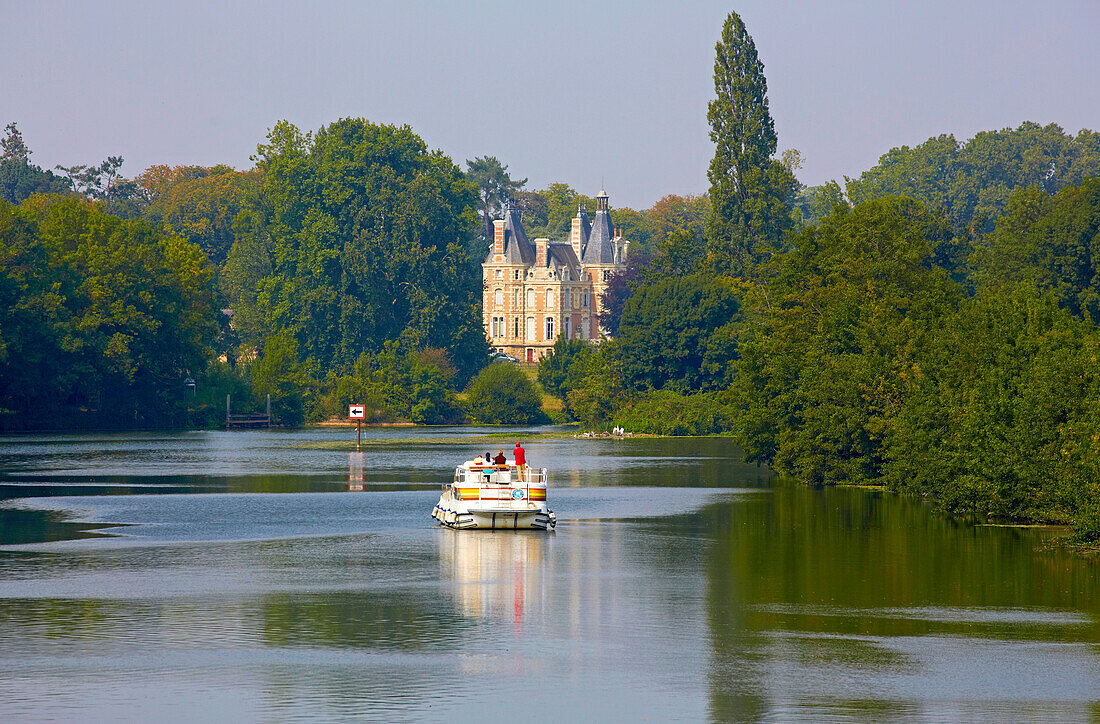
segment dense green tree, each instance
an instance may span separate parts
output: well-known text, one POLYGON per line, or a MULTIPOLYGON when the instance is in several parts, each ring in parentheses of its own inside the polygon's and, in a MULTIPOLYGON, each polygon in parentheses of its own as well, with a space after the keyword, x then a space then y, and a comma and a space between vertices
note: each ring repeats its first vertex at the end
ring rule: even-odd
POLYGON ((1100 321, 1100 176, 1086 181, 1079 186, 1067 186, 1052 197, 1035 186, 1017 190, 1008 197, 1006 212, 997 219, 995 229, 974 254, 975 273, 979 280, 1007 283, 1026 280, 1054 292, 1061 305, 1079 317, 1087 315, 1095 323, 1100 321))
POLYGON ((405 335, 418 347, 446 348, 463 382, 485 363, 487 347, 479 309, 481 287, 464 246, 476 228, 477 191, 448 157, 429 150, 410 128, 370 123, 362 119, 345 119, 321 128, 316 135, 304 134, 287 121, 277 124, 255 155, 262 181, 246 194, 236 228, 237 240, 227 262, 226 282, 245 342, 255 344, 260 337, 281 329, 293 329, 304 357, 317 361, 322 371, 348 368, 362 351, 379 352, 386 341, 405 335))
POLYGON ((729 280, 697 274, 678 278, 670 278, 639 288, 625 306, 618 332, 621 369, 627 384, 637 389, 666 388, 683 392, 715 389, 728 383, 730 364, 737 356, 734 328, 740 318, 740 300, 729 280))
POLYGON ((0 242, 4 264, 0 285, 4 310, 0 315, 0 406, 14 414, 13 423, 26 427, 60 422, 63 413, 88 415, 87 424, 172 426, 182 424, 183 380, 203 370, 215 331, 211 273, 202 250, 175 236, 161 234, 144 222, 121 220, 80 199, 36 195, 19 208, 0 204, 0 242))
POLYGON ((170 169, 166 166, 152 167, 136 179, 150 201, 142 212, 143 216, 162 226, 166 230, 180 235, 203 249, 214 264, 219 267, 224 265, 235 238, 233 223, 240 210, 249 176, 228 166, 221 165, 212 167, 181 166, 170 169))
POLYGON ((822 185, 806 187, 799 191, 793 202, 795 212, 798 217, 800 226, 815 224, 830 214, 836 205, 849 206, 848 202, 839 184, 835 181, 830 181, 822 185))
POLYGON ((467 411, 474 421, 486 424, 526 424, 543 421, 544 416, 541 410, 540 396, 528 376, 516 365, 505 362, 497 362, 486 367, 472 380, 465 390, 467 411))
POLYGON ((636 393, 626 383, 620 357, 621 346, 618 339, 604 340, 592 354, 578 355, 570 365, 566 381, 568 406, 575 418, 589 429, 608 428, 617 410, 629 402, 636 393))
POLYGON ((1097 339, 1090 326, 1059 309, 1053 296, 1026 282, 1009 286, 986 286, 932 330, 902 375, 902 403, 888 426, 886 479, 894 489, 935 498, 949 511, 1018 519, 1072 521, 1084 494, 1096 490, 1095 466, 1069 452, 1083 442, 1096 447, 1084 434, 1100 435, 1100 424, 1091 413, 1100 384, 1097 362, 1097 339))
POLYGON ((503 208, 526 183, 526 178, 518 180, 512 179, 508 173, 508 165, 503 165, 496 157, 484 156, 467 161, 467 177, 476 184, 479 190, 482 219, 485 239, 491 240, 493 235, 493 219, 502 218, 503 208))
POLYGON ((308 366, 300 359, 297 342, 289 330, 283 330, 266 338, 263 342, 261 354, 250 366, 251 387, 254 397, 259 401, 271 395, 272 415, 278 423, 291 426, 300 425, 304 419, 304 409, 309 393, 317 384, 308 366))
POLYGON ((886 195, 904 195, 918 200, 933 209, 944 209, 960 231, 976 223, 981 227, 1004 210, 1009 194, 1016 189, 1034 185, 1051 195, 1065 186, 1079 184, 1089 177, 1100 175, 1100 134, 1086 129, 1071 137, 1055 124, 1044 126, 1027 121, 1017 128, 982 132, 962 145, 952 135, 940 135, 912 148, 905 146, 892 149, 881 157, 878 164, 855 179, 846 179, 846 190, 849 201, 856 203, 886 195))
POLYGON ((648 256, 632 254, 627 257, 627 263, 623 269, 612 272, 600 297, 599 327, 611 336, 617 335, 625 305, 634 294, 636 287, 642 283, 643 277, 652 261, 648 256))
POLYGON ((784 254, 778 276, 753 292, 750 319, 742 336, 735 388, 742 408, 739 418, 743 443, 751 460, 773 463, 778 470, 817 484, 878 479, 882 471, 884 422, 898 405, 899 370, 905 370, 929 333, 950 310, 959 292, 942 271, 928 263, 936 241, 951 233, 942 220, 909 199, 883 198, 850 208, 839 207, 818 225, 808 227, 793 240, 792 249, 784 254))
POLYGON ((706 249, 692 229, 677 229, 657 243, 654 255, 640 269, 640 275, 644 283, 649 284, 668 278, 676 278, 691 274, 703 272, 706 259, 706 249))
POLYGON ((589 342, 577 339, 568 339, 562 335, 557 338, 550 354, 540 359, 537 370, 537 380, 545 391, 563 400, 565 411, 570 417, 574 417, 574 411, 569 407, 568 396, 569 391, 577 386, 585 370, 584 363, 594 352, 594 346, 589 342))
POLYGON ((720 272, 743 276, 781 247, 783 236, 794 226, 789 201, 798 185, 788 166, 772 158, 776 151, 777 139, 768 106, 766 79, 752 39, 739 16, 731 12, 727 17, 716 50, 714 81, 716 96, 708 105, 708 119, 716 149, 709 168, 711 214, 707 223, 707 235, 713 262, 720 272))
POLYGON ((580 207, 584 207, 591 213, 596 209, 595 199, 580 194, 566 183, 553 183, 538 193, 546 207, 546 223, 542 227, 531 223, 526 227, 529 238, 543 237, 556 241, 562 241, 568 238, 571 228, 572 220, 576 215, 580 207))
POLYGON ((16 123, 12 122, 6 126, 4 138, 0 140, 0 198, 16 205, 36 193, 64 193, 70 189, 71 185, 67 179, 55 175, 50 171, 45 171, 30 162, 31 151, 26 145, 16 123))
POLYGON ((376 355, 361 354, 350 374, 336 379, 323 402, 322 417, 345 417, 348 404, 361 404, 365 406, 368 421, 380 422, 405 421, 429 424, 453 423, 461 421, 462 415, 453 393, 447 388, 456 373, 443 350, 427 350, 406 349, 394 342, 387 342, 384 350, 376 355))

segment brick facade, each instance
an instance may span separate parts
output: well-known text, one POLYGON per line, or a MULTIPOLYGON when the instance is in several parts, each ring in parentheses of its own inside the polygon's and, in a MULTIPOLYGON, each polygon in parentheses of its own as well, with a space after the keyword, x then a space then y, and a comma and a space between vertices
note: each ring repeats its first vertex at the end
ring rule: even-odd
POLYGON ((527 240, 518 208, 506 207, 503 219, 494 221, 493 244, 483 264, 483 304, 485 329, 492 348, 510 354, 523 362, 535 362, 549 352, 559 335, 577 339, 598 340, 604 335, 598 324, 599 300, 611 273, 625 268, 628 243, 612 225, 606 192, 600 191, 596 216, 592 223, 582 208, 573 220, 569 241, 552 242, 547 239, 535 239, 533 244, 527 240))

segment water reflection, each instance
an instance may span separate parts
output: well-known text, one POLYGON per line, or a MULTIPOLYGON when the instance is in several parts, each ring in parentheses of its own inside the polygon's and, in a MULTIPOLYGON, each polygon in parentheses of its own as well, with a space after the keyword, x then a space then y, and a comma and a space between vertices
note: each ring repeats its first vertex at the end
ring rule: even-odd
POLYGON ((863 490, 814 490, 769 482, 722 440, 541 441, 526 445, 530 457, 555 473, 551 499, 560 521, 557 533, 453 531, 435 526, 428 514, 456 461, 470 457, 469 442, 413 443, 355 453, 295 447, 324 433, 270 434, 181 438, 106 439, 98 450, 87 438, 23 442, 0 454, 0 496, 25 498, 0 504, 0 541, 23 545, 0 548, 0 670, 0 697, 10 718, 163 719, 187 711, 189 718, 455 720, 472 710, 487 719, 620 720, 1036 719, 1081 720, 1096 716, 1100 685, 1100 566, 1044 544, 1045 531, 975 528, 933 514, 921 503, 863 490), (105 522, 128 525, 120 537, 70 540, 105 522), (361 495, 333 494, 362 484, 361 495))
POLYGON ((489 618, 511 621, 517 632, 521 630, 525 614, 531 607, 547 602, 545 569, 552 533, 515 531, 456 531, 442 528, 436 536, 441 577, 453 582, 456 607, 462 615, 473 618, 489 618))

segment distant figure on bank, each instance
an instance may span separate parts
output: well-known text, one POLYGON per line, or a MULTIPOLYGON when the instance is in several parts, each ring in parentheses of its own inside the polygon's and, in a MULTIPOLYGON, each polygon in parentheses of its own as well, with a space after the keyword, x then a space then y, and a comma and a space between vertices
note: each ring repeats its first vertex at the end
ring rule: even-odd
POLYGON ((502 450, 499 450, 497 456, 493 460, 494 463, 499 466, 506 464, 506 458, 502 450))

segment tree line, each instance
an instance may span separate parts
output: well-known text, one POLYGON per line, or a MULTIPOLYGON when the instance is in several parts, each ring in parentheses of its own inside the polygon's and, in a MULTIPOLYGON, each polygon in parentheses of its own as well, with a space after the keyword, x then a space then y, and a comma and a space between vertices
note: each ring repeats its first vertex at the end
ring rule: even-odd
POLYGON ((953 513, 1073 524, 1082 539, 1100 539, 1100 334, 1095 327, 1100 313, 1100 134, 1085 130, 1072 137, 1055 125, 1033 124, 979 134, 962 145, 947 135, 892 150, 860 177, 809 189, 797 183, 798 154, 778 154, 762 65, 742 21, 731 13, 715 51, 715 96, 708 110, 715 152, 703 242, 673 232, 655 243, 653 256, 614 279, 603 301, 609 313, 602 321, 616 335, 597 346, 561 339, 539 368, 539 381, 565 401, 565 411, 589 427, 621 426, 640 433, 731 435, 751 459, 810 484, 877 484, 927 497, 953 513))
MULTIPOLYGON (((813 484, 874 483, 931 497, 953 512, 1073 523, 1082 536, 1100 536, 1097 353, 1100 134, 1032 123, 980 134, 962 143, 947 135, 891 150, 860 177, 809 188, 798 182, 799 153, 779 150, 761 61, 741 18, 731 13, 715 50, 715 97, 707 111, 716 150, 703 196, 666 196, 648 210, 614 209, 615 222, 632 241, 630 263, 609 285, 600 324, 612 335, 598 346, 562 338, 537 370, 542 389, 561 398, 564 415, 587 425, 671 434, 728 434, 741 443, 750 458, 813 484)), ((348 402, 363 402, 374 420, 524 422, 546 420, 527 374, 510 364, 488 364, 488 344, 481 322, 481 261, 488 247, 490 222, 507 199, 522 207, 530 234, 563 240, 578 207, 594 203, 564 183, 529 191, 493 156, 468 160, 465 171, 406 127, 343 118, 310 133, 280 121, 257 146, 252 169, 153 166, 131 180, 121 176, 122 158, 47 170, 36 166, 15 124, 8 124, 0 158, 0 298, 0 427, 26 430, 80 421, 104 426, 213 425, 220 421, 226 392, 246 408, 271 394, 278 419, 289 424, 342 415, 348 402)))

